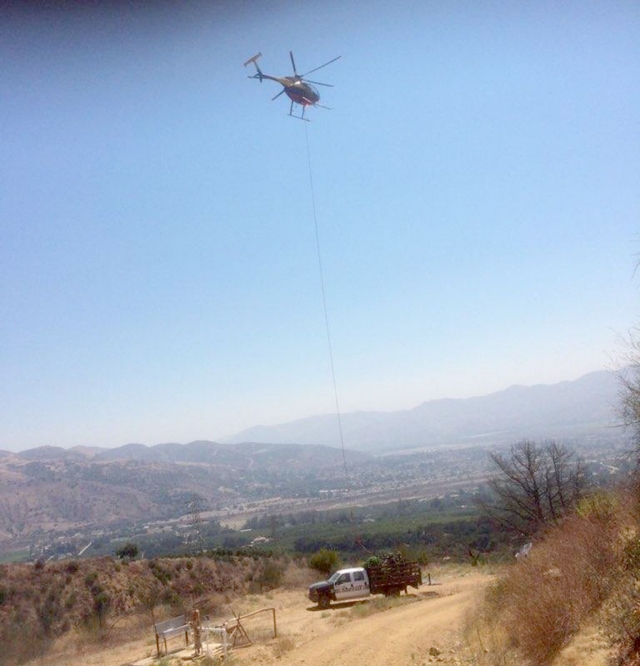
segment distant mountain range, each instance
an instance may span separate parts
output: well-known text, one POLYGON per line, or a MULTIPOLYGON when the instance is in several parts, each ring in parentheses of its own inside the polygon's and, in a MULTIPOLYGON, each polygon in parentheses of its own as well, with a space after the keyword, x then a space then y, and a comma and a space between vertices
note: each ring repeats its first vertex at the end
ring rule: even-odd
MULTIPOLYGON (((346 448, 371 452, 463 445, 498 445, 526 438, 576 440, 587 437, 620 438, 624 435, 616 412, 619 387, 615 374, 607 371, 595 371, 575 380, 549 385, 520 386, 516 385, 489 395, 464 399, 444 399, 428 401, 412 409, 392 412, 354 412, 340 415, 346 448)), ((223 439, 228 444, 244 442, 318 444, 341 446, 336 413, 306 418, 275 426, 257 426, 223 439)))
MULTIPOLYGON (((215 466, 220 469, 244 470, 255 467, 268 471, 285 468, 296 469, 300 467, 319 470, 344 464, 341 449, 324 445, 308 446, 296 444, 273 444, 255 443, 223 444, 202 440, 186 444, 168 443, 149 446, 134 443, 114 448, 86 447, 73 447, 69 449, 51 446, 43 446, 16 453, 0 450, 0 464, 5 461, 82 463, 103 464, 114 462, 132 462, 146 464, 177 464, 215 466)), ((350 460, 357 460, 368 456, 361 452, 349 451, 345 453, 350 460)))
MULTIPOLYGON (((583 438, 624 438, 617 412, 619 385, 614 373, 596 370, 575 380, 548 385, 514 386, 485 396, 462 399, 443 399, 428 401, 412 409, 389 412, 355 412, 340 414, 345 450, 378 453, 410 449, 455 446, 498 446, 525 438, 575 440, 583 438)), ((166 443, 150 446, 133 443, 114 448, 79 446, 68 449, 46 446, 15 453, 0 450, 0 458, 14 456, 27 460, 68 460, 101 462, 124 460, 152 463, 185 463, 226 464, 243 456, 281 461, 285 458, 308 458, 307 463, 320 464, 321 459, 334 461, 335 449, 342 448, 336 413, 314 416, 274 426, 256 426, 216 442, 197 441, 186 444, 166 443), (313 445, 333 448, 304 452, 298 445, 313 445)))
POLYGON ((317 498, 328 488, 343 488, 345 466, 359 483, 381 489, 392 478, 406 483, 411 475, 404 466, 407 456, 373 456, 410 450, 447 448, 501 447, 523 438, 563 440, 579 451, 580 445, 596 444, 602 449, 626 437, 615 416, 619 388, 614 374, 596 371, 575 381, 527 387, 515 386, 483 397, 429 401, 409 410, 390 412, 357 412, 342 415, 345 449, 341 448, 336 414, 317 416, 277 426, 252 428, 222 442, 197 441, 186 444, 168 443, 149 446, 134 443, 115 448, 43 446, 18 453, 0 451, 0 550, 39 539, 38 535, 145 521, 164 520, 182 515, 194 495, 200 497, 207 510, 222 510, 247 503, 269 502, 273 499, 317 498))

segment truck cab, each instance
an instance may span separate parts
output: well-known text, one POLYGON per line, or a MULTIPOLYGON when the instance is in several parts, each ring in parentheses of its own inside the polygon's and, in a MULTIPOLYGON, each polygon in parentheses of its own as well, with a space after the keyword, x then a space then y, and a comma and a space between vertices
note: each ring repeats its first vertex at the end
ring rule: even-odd
POLYGON ((332 582, 334 587, 334 593, 336 600, 349 599, 369 595, 369 581, 367 573, 363 568, 351 568, 339 570, 330 577, 329 582, 332 582))
POLYGON ((317 603, 322 608, 328 607, 331 601, 338 601, 347 600, 369 596, 370 592, 370 587, 368 575, 365 569, 360 567, 337 570, 328 580, 313 584, 309 588, 309 599, 317 603))

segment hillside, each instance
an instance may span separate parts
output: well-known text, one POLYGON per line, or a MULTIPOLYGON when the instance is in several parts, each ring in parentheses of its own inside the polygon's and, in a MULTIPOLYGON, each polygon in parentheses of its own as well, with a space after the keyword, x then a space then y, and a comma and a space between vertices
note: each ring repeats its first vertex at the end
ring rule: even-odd
POLYGON ((196 603, 203 612, 209 612, 213 603, 226 603, 252 591, 259 591, 268 579, 269 561, 249 557, 156 559, 135 561, 121 561, 107 558, 46 563, 0 565, 0 664, 12 664, 47 651, 56 639, 73 634, 76 643, 104 638, 119 624, 135 617, 147 627, 152 625, 154 614, 171 607, 180 608, 196 603))
MULTIPOLYGON (((412 409, 393 412, 366 412, 346 413, 341 416, 344 438, 350 448, 370 452, 458 445, 498 445, 524 438, 555 438, 570 439, 617 436, 611 428, 619 422, 615 410, 618 400, 619 385, 613 372, 597 371, 571 381, 550 385, 516 386, 485 396, 462 399, 443 399, 426 402, 412 409)), ((340 441, 335 413, 302 419, 279 425, 254 427, 222 440, 227 443, 254 442, 293 442, 307 444, 330 444, 340 441)))
MULTIPOLYGON (((327 447, 251 444, 234 446, 200 441, 185 445, 165 444, 152 447, 129 445, 116 449, 83 451, 50 447, 43 447, 0 457, 0 551, 3 543, 30 540, 45 532, 62 532, 72 529, 104 528, 109 525, 177 518, 188 512, 189 503, 196 495, 206 510, 220 510, 239 501, 258 500, 280 495, 289 496, 308 491, 310 485, 305 476, 312 472, 317 483, 343 473, 343 451, 327 447)), ((359 452, 344 452, 349 465, 368 459, 366 454, 359 452)))
MULTIPOLYGON (((194 605, 210 615, 214 624, 266 608, 275 608, 278 636, 274 638, 270 626, 263 623, 259 615, 244 621, 244 626, 254 644, 233 651, 229 662, 238 665, 327 666, 383 666, 404 664, 462 666, 496 666, 498 657, 487 649, 473 645, 468 630, 470 618, 475 616, 482 594, 497 578, 495 571, 467 567, 434 565, 429 567, 433 583, 396 599, 377 598, 363 602, 345 602, 332 605, 329 610, 318 612, 305 597, 306 586, 314 575, 300 567, 288 567, 281 587, 263 594, 256 593, 255 584, 250 595, 242 594, 242 587, 201 595, 194 605)), ((97 630, 83 624, 81 617, 76 630, 70 616, 66 616, 72 639, 44 645, 38 640, 16 641, 24 633, 12 634, 0 662, 13 665, 12 648, 48 649, 46 656, 30 661, 30 666, 115 666, 161 663, 149 658, 155 654, 148 603, 146 608, 135 609, 97 644, 97 630)), ((575 666, 581 664, 604 666, 611 663, 612 649, 598 632, 588 628, 576 636, 554 662, 553 666, 575 666)), ((89 568, 70 576, 78 581, 77 592, 87 595, 85 611, 90 615, 93 611, 91 587, 102 582, 102 570, 113 565, 105 561, 94 578, 89 568)), ((193 647, 187 649, 176 639, 169 643, 174 655, 163 663, 177 666, 193 655, 193 647)), ((168 562, 159 561, 156 565, 189 574, 188 561, 168 562)), ((173 615, 178 611, 159 605, 154 609, 157 618, 173 615)), ((121 568, 116 577, 117 583, 108 593, 117 592, 126 581, 121 568)), ((130 566, 132 572, 144 571, 144 563, 130 566)), ((160 583, 156 577, 143 580, 143 584, 160 583)), ((67 594, 74 586, 69 582, 67 594)))

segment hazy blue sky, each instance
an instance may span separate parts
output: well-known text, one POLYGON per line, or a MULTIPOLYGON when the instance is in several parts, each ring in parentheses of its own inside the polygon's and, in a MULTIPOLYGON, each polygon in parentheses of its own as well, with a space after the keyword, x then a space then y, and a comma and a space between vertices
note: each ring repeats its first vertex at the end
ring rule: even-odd
POLYGON ((428 399, 486 394, 514 384, 553 383, 609 366, 617 337, 636 322, 638 281, 633 276, 640 218, 640 3, 636 1, 346 2, 220 2, 102 3, 34 9, 34 2, 0 8, 0 299, 0 448, 16 450, 42 445, 114 445, 218 438, 257 424, 273 424, 335 410, 317 258, 305 131, 308 135, 339 400, 342 411, 409 409, 428 399), (310 77, 336 86, 319 90, 332 110, 310 109, 308 124, 287 117, 289 102, 275 82, 249 81, 242 62, 260 50, 265 73, 290 74, 289 49, 303 72, 341 54, 342 59, 310 77))

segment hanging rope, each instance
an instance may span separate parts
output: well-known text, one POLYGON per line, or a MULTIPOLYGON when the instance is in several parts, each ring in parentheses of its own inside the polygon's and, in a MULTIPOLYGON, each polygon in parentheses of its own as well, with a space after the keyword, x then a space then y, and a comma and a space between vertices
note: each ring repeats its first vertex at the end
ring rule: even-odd
POLYGON ((347 488, 349 487, 349 480, 343 434, 342 422, 338 396, 337 385, 335 373, 330 328, 327 307, 321 251, 317 215, 316 210, 314 184, 313 180, 308 131, 308 123, 304 123, 308 163, 309 179, 310 183, 312 207, 315 231, 316 245, 319 270, 324 314, 325 323, 329 354, 331 373, 334 391, 335 404, 342 455, 345 477, 347 488))

